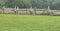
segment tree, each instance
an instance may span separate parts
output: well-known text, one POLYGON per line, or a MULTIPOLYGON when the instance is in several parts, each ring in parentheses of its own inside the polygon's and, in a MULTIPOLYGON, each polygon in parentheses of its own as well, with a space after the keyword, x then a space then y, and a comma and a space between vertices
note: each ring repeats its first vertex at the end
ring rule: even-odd
POLYGON ((5 7, 13 7, 17 6, 21 8, 29 8, 31 6, 29 0, 8 0, 5 5, 7 6, 5 7))
POLYGON ((0 6, 4 6, 8 7, 13 8, 16 6, 18 6, 20 8, 29 8, 31 7, 36 8, 34 7, 42 9, 47 9, 48 8, 48 4, 49 5, 51 9, 60 9, 60 0, 0 0, 0 6))
POLYGON ((0 7, 5 6, 5 2, 8 0, 0 0, 0 7))

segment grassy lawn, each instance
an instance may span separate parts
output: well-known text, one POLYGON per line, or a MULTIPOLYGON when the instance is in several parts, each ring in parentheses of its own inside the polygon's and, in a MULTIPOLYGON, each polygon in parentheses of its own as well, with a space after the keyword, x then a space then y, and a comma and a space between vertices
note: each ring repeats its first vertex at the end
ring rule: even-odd
POLYGON ((0 31, 60 31, 60 16, 45 16, 35 15, 37 16, 29 15, 15 15, 9 14, 11 15, 7 14, 6 15, 4 14, 0 14, 0 31))

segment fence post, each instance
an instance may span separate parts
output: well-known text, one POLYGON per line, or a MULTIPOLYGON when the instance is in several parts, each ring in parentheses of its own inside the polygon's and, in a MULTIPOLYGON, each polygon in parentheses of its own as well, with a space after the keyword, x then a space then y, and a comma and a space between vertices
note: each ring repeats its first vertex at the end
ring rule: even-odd
POLYGON ((36 6, 34 9, 35 14, 36 16, 36 6))
POLYGON ((17 13, 18 15, 19 7, 17 7, 16 11, 16 15, 17 13))
POLYGON ((50 6, 48 6, 48 12, 52 17, 53 13, 50 9, 50 6))
POLYGON ((14 11, 15 13, 16 15, 16 5, 14 11))
POLYGON ((30 11, 30 13, 34 15, 35 15, 35 12, 33 8, 31 6, 30 11))
POLYGON ((3 6, 2 11, 3 9, 2 13, 4 14, 5 8, 5 6, 3 6))

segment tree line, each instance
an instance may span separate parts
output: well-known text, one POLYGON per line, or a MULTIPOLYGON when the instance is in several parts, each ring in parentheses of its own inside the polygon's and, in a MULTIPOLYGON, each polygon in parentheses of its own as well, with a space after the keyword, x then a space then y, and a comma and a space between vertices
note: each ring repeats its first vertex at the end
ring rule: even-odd
POLYGON ((30 8, 30 7, 34 8, 47 9, 49 5, 51 9, 58 9, 59 11, 60 7, 60 0, 0 0, 0 7, 3 7, 4 6, 8 8, 14 8, 16 6, 20 8, 30 8))

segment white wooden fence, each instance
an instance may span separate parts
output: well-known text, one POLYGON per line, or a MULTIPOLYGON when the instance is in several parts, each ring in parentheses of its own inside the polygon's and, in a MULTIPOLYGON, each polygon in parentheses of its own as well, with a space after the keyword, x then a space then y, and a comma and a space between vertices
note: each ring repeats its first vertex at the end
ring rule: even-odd
MULTIPOLYGON (((3 8, 5 9, 1 8, 0 9, 0 14, 26 14, 37 15, 42 15, 40 14, 44 15, 44 14, 48 15, 49 13, 48 14, 48 9, 21 9, 9 8, 3 8)), ((53 13, 53 15, 60 15, 60 10, 51 10, 53 13)))

